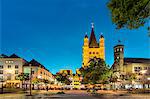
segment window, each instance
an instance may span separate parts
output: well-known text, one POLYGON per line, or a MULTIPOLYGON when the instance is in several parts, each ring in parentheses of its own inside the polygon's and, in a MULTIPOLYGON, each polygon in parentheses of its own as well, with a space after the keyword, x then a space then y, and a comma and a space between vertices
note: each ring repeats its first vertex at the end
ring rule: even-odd
POLYGON ((15 65, 15 67, 17 70, 19 66, 17 65, 15 65))
POLYGON ((13 61, 9 61, 9 63, 13 63, 13 61))
POLYGON ((122 51, 122 48, 120 48, 120 51, 122 51))
POLYGON ((11 65, 8 65, 8 68, 11 68, 11 65))
POLYGON ((0 70, 0 74, 3 74, 3 70, 0 70))
POLYGON ((92 53, 95 54, 95 52, 92 53))
POLYGON ((0 69, 3 69, 3 65, 0 65, 0 69))
POLYGON ((91 54, 91 52, 88 53, 91 54))
POLYGON ((9 63, 9 61, 6 61, 6 63, 9 63))
POLYGON ((134 67, 134 71, 137 72, 141 72, 139 71, 143 68, 139 67, 134 67))
POLYGON ((119 55, 118 57, 117 55, 117 59, 120 59, 119 55))
POLYGON ((144 67, 144 70, 148 70, 148 67, 144 67))
POLYGON ((97 51, 96 54, 99 54, 97 51))
POLYGON ((14 63, 12 62, 14 61, 4 61, 8 64, 9 63, 10 64, 14 63))
POLYGON ((15 70, 15 74, 18 74, 18 70, 15 70))
POLYGON ((11 74, 9 72, 7 75, 7 80, 11 80, 11 74))
POLYGON ((117 48, 117 53, 119 50, 119 48, 117 48))

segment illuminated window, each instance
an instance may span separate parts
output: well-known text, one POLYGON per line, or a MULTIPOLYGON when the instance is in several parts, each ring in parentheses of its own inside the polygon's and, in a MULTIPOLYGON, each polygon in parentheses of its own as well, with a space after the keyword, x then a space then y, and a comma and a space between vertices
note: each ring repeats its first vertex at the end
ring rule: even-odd
POLYGON ((122 48, 120 48, 120 51, 122 51, 122 48))
POLYGON ((117 51, 119 51, 119 48, 117 48, 117 51))
POLYGON ((117 56, 117 60, 118 59, 121 57, 117 56))
POLYGON ((10 61, 5 61, 8 65, 8 63, 11 64, 14 62, 12 61, 8 60, 10 61))
POLYGON ((13 63, 13 61, 9 61, 9 63, 13 63))
POLYGON ((6 63, 9 63, 9 61, 6 61, 6 63))

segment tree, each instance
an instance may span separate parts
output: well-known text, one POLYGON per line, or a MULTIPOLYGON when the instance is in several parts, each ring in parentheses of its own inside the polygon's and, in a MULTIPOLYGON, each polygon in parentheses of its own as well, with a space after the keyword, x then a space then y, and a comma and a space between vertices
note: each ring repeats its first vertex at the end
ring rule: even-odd
POLYGON ((117 25, 117 29, 120 29, 125 27, 129 29, 134 29, 139 28, 139 27, 144 25, 149 19, 148 19, 150 15, 150 1, 148 0, 110 0, 107 5, 111 13, 112 18, 112 22, 116 24, 114 25, 117 25))
POLYGON ((110 77, 110 73, 109 73, 110 71, 107 65, 106 65, 104 60, 99 58, 95 58, 90 60, 90 65, 86 68, 82 68, 84 67, 80 68, 81 73, 83 77, 82 83, 91 84, 95 84, 99 83, 104 84, 108 82, 110 80, 108 80, 110 77))
POLYGON ((64 73, 56 73, 56 79, 62 83, 64 83, 68 85, 72 82, 70 81, 68 75, 64 73))
POLYGON ((27 73, 23 73, 19 74, 16 78, 18 80, 22 81, 22 88, 24 88, 23 85, 24 81, 29 80, 29 74, 27 73))
POLYGON ((128 73, 124 76, 126 76, 125 79, 126 80, 128 81, 131 86, 132 86, 132 82, 137 79, 137 75, 134 73, 128 73))
POLYGON ((110 82, 114 83, 113 84, 113 88, 116 89, 116 84, 115 84, 118 80, 119 78, 118 75, 119 77, 118 73, 120 73, 115 71, 117 70, 111 72, 110 82))

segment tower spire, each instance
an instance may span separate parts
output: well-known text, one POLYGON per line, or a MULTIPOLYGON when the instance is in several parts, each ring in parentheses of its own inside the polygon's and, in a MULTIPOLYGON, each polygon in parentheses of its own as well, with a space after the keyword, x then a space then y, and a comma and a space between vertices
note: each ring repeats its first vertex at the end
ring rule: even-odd
POLYGON ((93 29, 94 27, 94 23, 92 21, 91 26, 93 29))
POLYGON ((100 38, 104 38, 102 31, 100 34, 100 38))
POLYGON ((90 38, 89 43, 89 45, 91 48, 98 47, 98 43, 97 43, 94 31, 94 23, 91 23, 92 27, 90 38))

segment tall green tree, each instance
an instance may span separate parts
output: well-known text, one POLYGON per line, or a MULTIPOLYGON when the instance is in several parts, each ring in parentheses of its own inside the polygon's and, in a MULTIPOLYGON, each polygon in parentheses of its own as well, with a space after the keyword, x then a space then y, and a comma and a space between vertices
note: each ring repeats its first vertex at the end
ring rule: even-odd
POLYGON ((103 84, 108 82, 106 81, 109 81, 110 74, 109 73, 110 71, 107 65, 106 65, 104 60, 103 59, 95 58, 90 60, 90 65, 86 68, 80 68, 81 73, 83 76, 83 78, 82 83, 91 84, 101 83, 103 84))
POLYGON ((150 18, 150 0, 110 0, 107 5, 111 13, 112 21, 117 27, 117 29, 120 29, 126 27, 124 28, 133 29, 139 28, 139 27, 144 25, 150 18))

